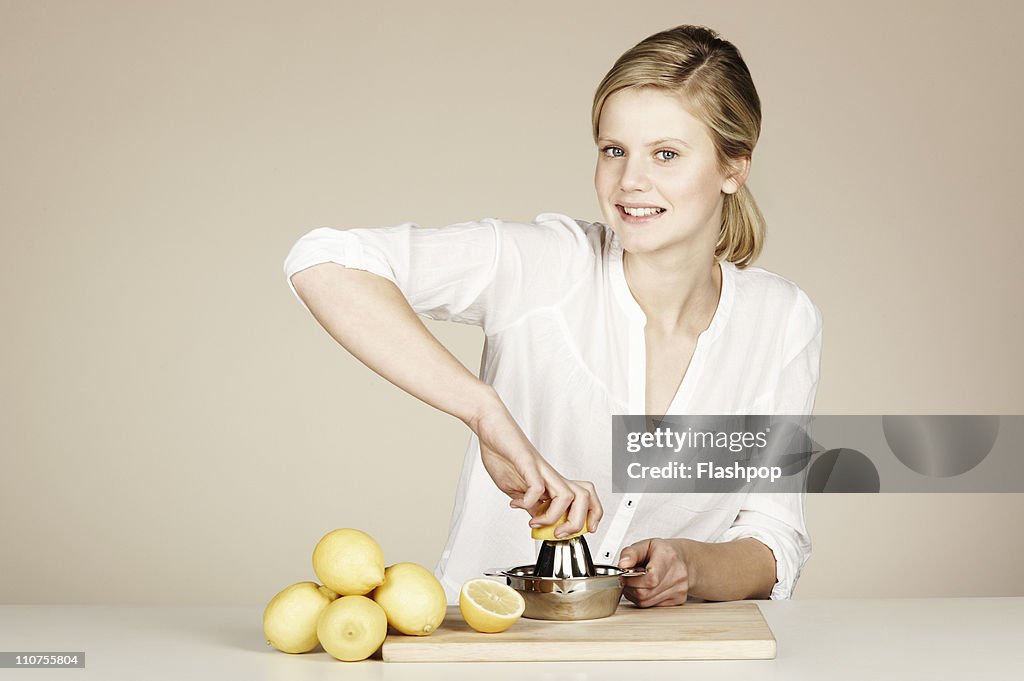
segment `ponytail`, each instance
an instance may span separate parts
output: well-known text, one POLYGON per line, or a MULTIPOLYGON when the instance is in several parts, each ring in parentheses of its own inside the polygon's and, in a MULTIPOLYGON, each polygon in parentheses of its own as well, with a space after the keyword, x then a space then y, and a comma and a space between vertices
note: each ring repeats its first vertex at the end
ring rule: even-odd
POLYGON ((766 233, 765 220, 753 196, 745 183, 734 193, 725 196, 722 212, 722 226, 716 249, 716 258, 731 262, 741 269, 753 262, 760 254, 764 245, 766 233))

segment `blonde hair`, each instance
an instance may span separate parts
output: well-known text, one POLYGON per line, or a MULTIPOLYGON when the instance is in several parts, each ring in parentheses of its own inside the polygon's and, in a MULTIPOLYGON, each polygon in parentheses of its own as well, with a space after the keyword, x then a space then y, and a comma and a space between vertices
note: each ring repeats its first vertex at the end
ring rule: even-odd
MULTIPOLYGON (((718 33, 706 27, 683 25, 650 36, 623 54, 600 83, 595 94, 592 112, 594 142, 599 138, 599 121, 604 104, 610 95, 622 89, 654 87, 684 98, 693 114, 707 126, 716 150, 720 170, 727 176, 731 174, 731 161, 751 156, 760 134, 761 120, 760 100, 745 62, 733 44, 718 37, 718 33)), ((721 229, 715 253, 716 259, 725 259, 742 268, 754 261, 762 250, 765 237, 765 220, 745 182, 735 193, 726 194, 723 205, 721 229)))

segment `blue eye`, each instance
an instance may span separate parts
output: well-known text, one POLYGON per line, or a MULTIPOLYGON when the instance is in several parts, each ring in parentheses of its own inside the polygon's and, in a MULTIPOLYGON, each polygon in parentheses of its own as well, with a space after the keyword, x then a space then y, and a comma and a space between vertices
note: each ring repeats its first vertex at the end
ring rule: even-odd
POLYGON ((672 160, 678 156, 677 152, 670 150, 661 150, 655 153, 656 156, 663 154, 671 155, 667 157, 660 157, 660 160, 667 161, 672 160))
POLYGON ((601 149, 601 153, 606 156, 610 157, 615 158, 621 157, 624 153, 622 149, 618 147, 614 146, 606 146, 601 149))

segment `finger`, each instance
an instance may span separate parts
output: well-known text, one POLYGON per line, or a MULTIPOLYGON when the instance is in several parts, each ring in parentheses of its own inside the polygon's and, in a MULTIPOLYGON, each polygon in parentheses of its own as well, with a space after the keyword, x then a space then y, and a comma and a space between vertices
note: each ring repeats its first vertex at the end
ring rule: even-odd
POLYGON ((623 590, 623 596, 628 600, 632 602, 639 607, 642 607, 639 602, 640 599, 628 588, 623 590))
POLYGON ((642 575, 627 578, 627 587, 634 590, 647 590, 656 589, 661 584, 665 577, 664 573, 655 567, 649 564, 643 567, 647 572, 642 575))
POLYGON ((547 490, 551 500, 547 505, 537 510, 529 524, 538 527, 554 524, 559 521, 572 502, 573 494, 563 479, 547 479, 547 490))
POLYGON ((663 604, 672 599, 672 595, 660 592, 653 592, 650 590, 633 590, 625 591, 624 589, 623 595, 629 600, 639 607, 646 608, 663 604))
POLYGON ((536 507, 544 495, 544 487, 541 485, 529 484, 522 498, 521 505, 522 508, 530 509, 536 507))
POLYGON ((599 500, 596 489, 592 483, 588 481, 573 481, 585 491, 588 497, 586 522, 589 532, 596 532, 601 519, 603 516, 603 509, 599 500))
POLYGON ((537 527, 551 525, 559 521, 566 512, 573 500, 574 496, 570 489, 563 484, 560 489, 554 490, 548 489, 552 494, 551 502, 544 511, 533 517, 532 527, 535 522, 537 527))
POLYGON ((626 598, 633 602, 639 607, 647 608, 650 607, 663 607, 683 605, 687 599, 685 594, 673 593, 663 593, 645 597, 641 597, 635 594, 631 598, 628 594, 626 598))
POLYGON ((629 547, 641 555, 636 564, 643 567, 645 574, 628 578, 626 585, 635 590, 645 590, 658 589, 670 576, 670 570, 671 566, 656 540, 646 540, 629 547))
POLYGON ((544 496, 545 488, 543 477, 539 468, 532 460, 530 463, 524 465, 524 470, 520 471, 520 475, 524 478, 526 490, 522 498, 521 507, 530 509, 536 506, 544 496))
POLYGON ((531 527, 540 527, 550 525, 559 522, 572 502, 574 496, 565 479, 543 459, 539 459, 537 463, 539 473, 542 477, 545 490, 544 498, 549 499, 543 505, 536 508, 531 508, 531 527))
POLYGON ((659 604, 663 601, 682 597, 684 602, 688 589, 688 575, 685 568, 673 562, 672 552, 656 541, 652 545, 651 555, 646 565, 647 575, 627 579, 627 586, 635 602, 643 607, 659 604))
POLYGON ((519 496, 513 498, 510 502, 510 506, 525 510, 532 516, 537 514, 546 508, 549 501, 547 498, 542 498, 535 503, 528 505, 525 501, 525 496, 519 496))
POLYGON ((667 579, 661 579, 653 584, 638 585, 634 583, 643 578, 630 578, 631 585, 628 588, 633 595, 639 598, 649 601, 662 594, 670 591, 673 584, 671 580, 667 579))
POLYGON ((651 601, 645 596, 643 596, 635 592, 628 593, 624 592, 625 597, 639 607, 644 608, 651 606, 651 601))
POLYGON ((530 507, 523 504, 520 506, 530 514, 531 518, 530 522, 532 527, 535 523, 534 518, 544 513, 550 504, 550 499, 543 497, 530 507))
POLYGON ((650 549, 651 540, 647 539, 633 544, 625 548, 621 551, 618 565, 620 568, 627 569, 647 562, 650 549))
POLYGON ((642 607, 664 604, 681 604, 685 602, 688 594, 688 581, 684 578, 674 577, 666 580, 661 584, 651 588, 639 588, 631 587, 624 590, 623 594, 632 601, 642 607))
POLYGON ((663 599, 654 605, 656 607, 677 606, 686 604, 687 598, 685 594, 681 595, 676 593, 668 597, 663 599))
POLYGON ((576 533, 582 530, 589 510, 589 492, 584 488, 578 485, 572 485, 569 487, 574 488, 574 499, 568 510, 567 521, 555 528, 555 538, 561 538, 576 533))

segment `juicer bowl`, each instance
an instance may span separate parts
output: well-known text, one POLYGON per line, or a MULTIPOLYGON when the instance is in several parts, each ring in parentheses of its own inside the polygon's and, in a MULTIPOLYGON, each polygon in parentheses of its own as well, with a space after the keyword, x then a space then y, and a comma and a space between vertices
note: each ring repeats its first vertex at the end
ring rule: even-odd
POLYGON ((626 578, 646 574, 643 568, 624 570, 614 566, 594 565, 594 576, 562 578, 534 576, 535 565, 526 565, 506 570, 490 570, 484 574, 505 577, 508 584, 523 596, 526 605, 524 616, 533 619, 564 621, 572 621, 604 618, 613 615, 620 601, 626 578))

